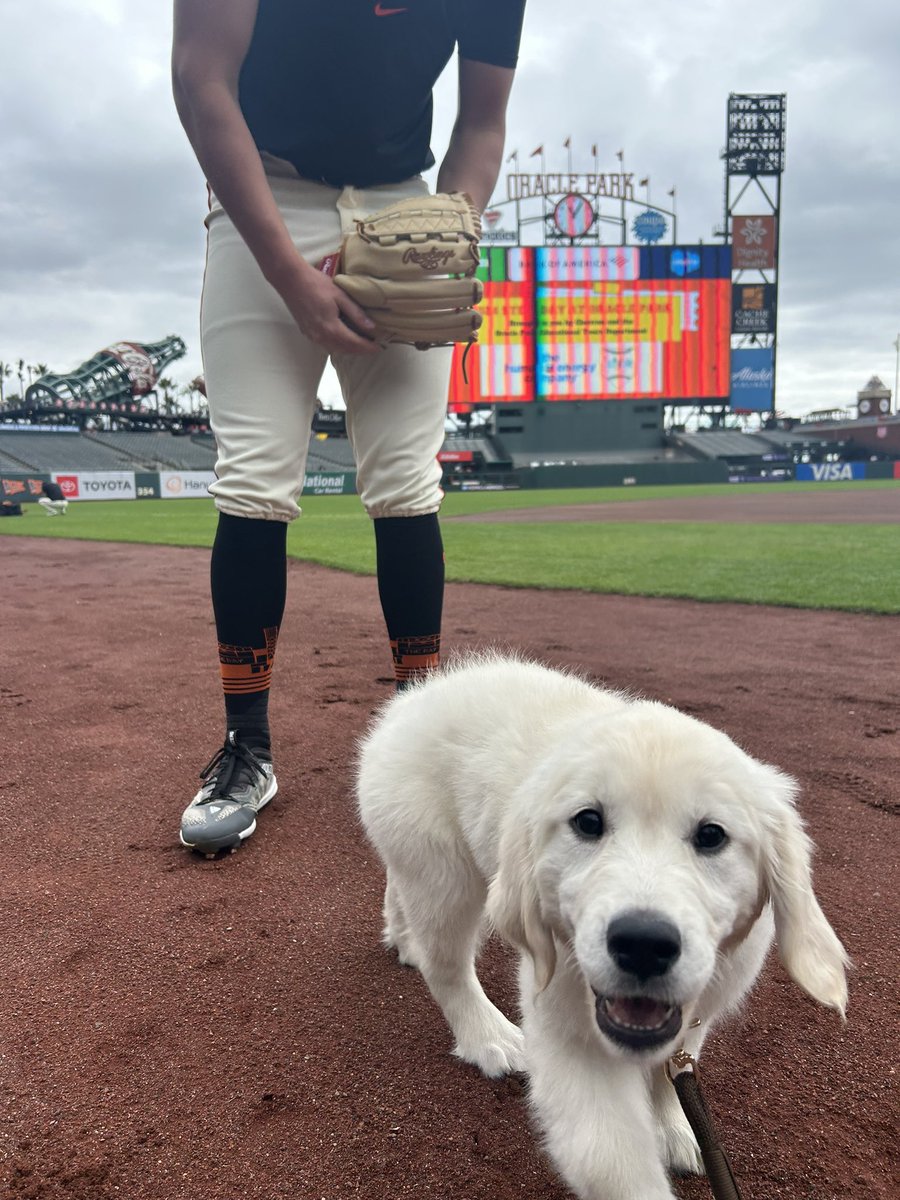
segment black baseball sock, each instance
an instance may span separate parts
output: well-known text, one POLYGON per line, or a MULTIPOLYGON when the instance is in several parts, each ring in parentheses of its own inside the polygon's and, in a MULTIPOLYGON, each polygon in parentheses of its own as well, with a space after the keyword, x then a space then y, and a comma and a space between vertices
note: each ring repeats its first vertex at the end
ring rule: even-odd
POLYGON ((217 631, 220 668, 225 700, 226 731, 235 730, 242 741, 264 757, 271 757, 268 704, 273 661, 286 598, 286 522, 240 517, 220 513, 211 559, 211 590, 217 631))
POLYGON ((444 555, 437 513, 418 516, 374 519, 379 594, 391 645, 395 676, 398 687, 437 668, 440 658, 441 624, 444 586, 444 555))

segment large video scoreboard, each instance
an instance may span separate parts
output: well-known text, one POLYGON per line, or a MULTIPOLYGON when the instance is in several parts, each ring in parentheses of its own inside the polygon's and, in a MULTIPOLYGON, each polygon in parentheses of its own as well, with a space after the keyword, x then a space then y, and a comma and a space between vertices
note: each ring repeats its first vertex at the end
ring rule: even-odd
POLYGON ((634 399, 658 399, 670 403, 728 399, 730 387, 729 362, 731 323, 731 247, 701 246, 669 247, 484 247, 479 275, 485 285, 484 320, 478 343, 469 351, 464 380, 461 351, 456 350, 450 395, 451 410, 463 410, 474 404, 634 399))

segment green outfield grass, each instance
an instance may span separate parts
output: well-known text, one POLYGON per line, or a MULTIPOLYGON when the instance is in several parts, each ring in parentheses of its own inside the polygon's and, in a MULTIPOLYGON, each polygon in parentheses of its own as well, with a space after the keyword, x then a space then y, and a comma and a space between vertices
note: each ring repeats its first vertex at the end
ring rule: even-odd
MULTIPOLYGON (((444 523, 448 579, 536 588, 550 588, 889 613, 900 613, 899 535, 894 525, 744 524, 701 522, 444 523)), ((0 521, 0 534, 209 547, 217 518, 211 500, 157 501, 72 503, 65 517, 49 518, 35 506, 29 506, 25 518, 0 521)), ((303 498, 304 517, 289 528, 288 551, 294 557, 357 573, 374 573, 374 551, 370 525, 355 496, 303 498)), ((735 485, 700 485, 672 488, 646 487, 448 494, 442 511, 445 516, 562 505, 618 502, 692 495, 735 494, 735 485)), ((809 488, 898 488, 896 481, 740 485, 740 494, 809 488)))

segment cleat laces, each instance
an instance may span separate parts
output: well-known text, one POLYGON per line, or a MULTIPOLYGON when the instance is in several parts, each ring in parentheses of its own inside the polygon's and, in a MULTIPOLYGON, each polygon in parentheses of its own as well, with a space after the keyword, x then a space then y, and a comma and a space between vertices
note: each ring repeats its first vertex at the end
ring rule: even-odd
POLYGON ((215 781, 210 792, 200 803, 205 804, 214 800, 230 799, 232 791, 249 779, 251 783, 258 775, 265 774, 261 763, 251 750, 232 738, 230 733, 228 739, 199 774, 200 779, 207 783, 214 774, 215 781))

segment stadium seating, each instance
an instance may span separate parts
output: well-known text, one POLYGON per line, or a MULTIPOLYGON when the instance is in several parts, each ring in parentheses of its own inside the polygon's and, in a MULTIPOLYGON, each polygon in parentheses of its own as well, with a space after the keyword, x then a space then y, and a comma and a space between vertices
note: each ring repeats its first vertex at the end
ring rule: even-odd
POLYGON ((13 473, 20 473, 26 468, 23 463, 0 451, 0 470, 13 473))
POLYGON ((75 433, 32 433, 28 432, 0 433, 0 452, 14 460, 18 465, 12 469, 19 471, 28 470, 45 473, 55 471, 102 471, 134 469, 134 461, 118 453, 112 448, 75 433))
POLYGON ((343 438, 330 438, 323 440, 313 437, 310 441, 306 469, 308 473, 329 473, 355 471, 355 466, 353 456, 349 441, 343 438))
MULTIPOLYGON (((188 470, 209 471, 215 469, 216 445, 213 435, 174 436, 166 431, 89 431, 84 434, 44 432, 3 432, 0 425, 0 469, 19 473, 31 471, 41 473, 73 471, 144 470, 188 470)), ((355 466, 349 441, 334 437, 323 440, 311 437, 307 471, 329 473, 355 471, 355 466)))
POLYGON ((496 438, 486 434, 470 434, 454 433, 444 440, 442 451, 448 452, 472 452, 476 459, 480 458, 486 466, 491 467, 501 464, 509 465, 510 457, 499 444, 496 438))
POLYGON ((671 441, 677 447, 686 451, 695 459, 740 459, 755 458, 771 454, 773 446, 765 437, 751 435, 735 429, 722 429, 697 432, 684 432, 672 435, 671 441))
POLYGON ((214 466, 216 457, 215 444, 204 445, 191 438, 158 431, 129 431, 99 432, 93 431, 85 435, 86 438, 109 447, 130 460, 133 467, 140 469, 211 470, 214 466))

